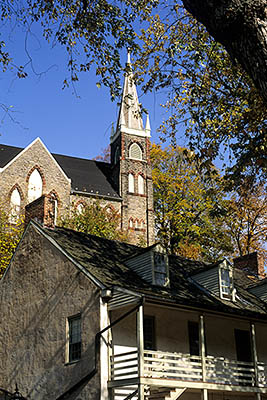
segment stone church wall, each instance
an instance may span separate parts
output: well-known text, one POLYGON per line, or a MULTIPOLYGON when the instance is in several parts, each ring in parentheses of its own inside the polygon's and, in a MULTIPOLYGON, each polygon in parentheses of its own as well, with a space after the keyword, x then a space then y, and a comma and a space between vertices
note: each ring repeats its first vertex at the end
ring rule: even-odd
POLYGON ((69 206, 70 181, 55 162, 50 154, 38 139, 11 162, 0 174, 0 186, 1 202, 8 213, 10 205, 10 198, 12 191, 15 187, 18 188, 21 198, 21 210, 24 212, 25 207, 28 203, 28 181, 30 173, 36 168, 37 168, 42 178, 43 188, 43 194, 47 194, 54 192, 58 201, 58 206, 59 214, 62 213, 65 208, 69 206))
MULTIPOLYGON (((95 365, 95 335, 100 329, 99 291, 94 284, 77 269, 74 265, 30 225, 31 235, 26 235, 17 250, 15 258, 5 276, 0 283, 0 299, 1 303, 0 314, 1 325, 0 338, 0 387, 14 392, 16 382, 21 393, 30 400, 40 400, 51 399, 55 400, 93 370, 95 365), (81 312, 82 328, 82 356, 80 361, 66 364, 66 319, 81 312)), ((84 385, 71 395, 72 400, 100 400, 100 383, 98 373, 92 380, 84 385)))

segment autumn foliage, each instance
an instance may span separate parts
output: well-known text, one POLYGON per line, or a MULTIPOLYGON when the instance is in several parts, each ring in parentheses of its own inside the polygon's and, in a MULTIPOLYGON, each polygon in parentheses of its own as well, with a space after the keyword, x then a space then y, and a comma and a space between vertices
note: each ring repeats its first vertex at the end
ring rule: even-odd
POLYGON ((124 232, 120 227, 120 216, 119 212, 114 209, 110 207, 103 207, 98 199, 90 204, 85 204, 80 207, 75 207, 75 205, 72 206, 69 213, 62 217, 59 224, 64 227, 79 231, 113 240, 127 241, 128 237, 127 232, 124 232))
POLYGON ((236 255, 240 256, 251 253, 256 251, 264 257, 266 266, 267 266, 267 249, 266 245, 267 231, 267 193, 266 188, 263 184, 259 184, 251 188, 247 188, 243 187, 239 192, 233 194, 228 203, 228 216, 226 220, 227 227, 232 239, 236 255))
POLYGON ((215 169, 207 174, 199 169, 193 153, 184 148, 171 146, 163 149, 158 145, 152 145, 151 156, 153 167, 154 203, 157 239, 172 253, 182 255, 189 258, 213 261, 223 254, 228 254, 232 249, 230 237, 225 234, 224 223, 223 194, 223 189, 220 176, 215 169))
POLYGON ((24 228, 24 223, 23 218, 19 218, 16 223, 10 223, 8 215, 4 211, 0 205, 0 278, 6 269, 19 242, 23 232, 24 228))

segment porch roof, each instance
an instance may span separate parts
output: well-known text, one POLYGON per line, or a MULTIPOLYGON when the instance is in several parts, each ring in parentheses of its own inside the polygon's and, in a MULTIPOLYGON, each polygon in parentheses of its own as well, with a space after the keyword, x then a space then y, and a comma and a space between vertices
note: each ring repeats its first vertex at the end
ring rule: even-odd
MULTIPOLYGON (((234 284, 238 294, 238 299, 234 302, 228 300, 224 300, 217 296, 201 288, 193 282, 190 276, 205 268, 210 268, 212 264, 206 264, 202 262, 190 260, 179 256, 169 256, 170 287, 168 288, 152 285, 145 281, 126 265, 124 260, 136 255, 140 255, 149 250, 117 241, 114 241, 78 232, 64 228, 57 227, 52 230, 38 226, 50 238, 56 241, 57 245, 65 251, 73 259, 90 273, 96 280, 100 282, 106 287, 111 288, 115 286, 127 289, 143 295, 149 300, 154 300, 165 303, 173 303, 178 305, 202 308, 209 310, 233 314, 266 319, 267 317, 267 305, 257 297, 250 293, 246 289, 251 283, 251 281, 242 270, 234 269, 234 284)), ((37 223, 31 222, 34 226, 37 223)))

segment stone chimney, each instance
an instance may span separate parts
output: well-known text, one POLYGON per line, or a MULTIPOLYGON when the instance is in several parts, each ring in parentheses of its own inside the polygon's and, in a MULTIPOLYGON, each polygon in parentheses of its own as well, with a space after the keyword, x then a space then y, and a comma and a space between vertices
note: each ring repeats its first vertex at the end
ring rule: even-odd
POLYGON ((42 195, 42 196, 25 206, 25 224, 27 225, 31 219, 32 219, 49 228, 54 228, 56 220, 56 200, 51 197, 52 196, 46 195, 42 195))
POLYGON ((255 275, 259 277, 260 278, 265 278, 266 274, 265 273, 264 266, 263 257, 256 252, 255 252, 233 259, 234 265, 234 267, 243 270, 249 274, 255 275))

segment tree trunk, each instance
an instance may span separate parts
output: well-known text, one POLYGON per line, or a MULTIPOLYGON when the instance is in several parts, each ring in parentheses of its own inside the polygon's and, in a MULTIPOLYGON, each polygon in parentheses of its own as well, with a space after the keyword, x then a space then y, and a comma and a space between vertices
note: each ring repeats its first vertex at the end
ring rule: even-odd
POLYGON ((251 78, 267 103, 267 0, 183 0, 184 6, 197 20, 205 25, 209 33, 219 42, 224 46, 232 58, 233 62, 238 61, 251 78))

